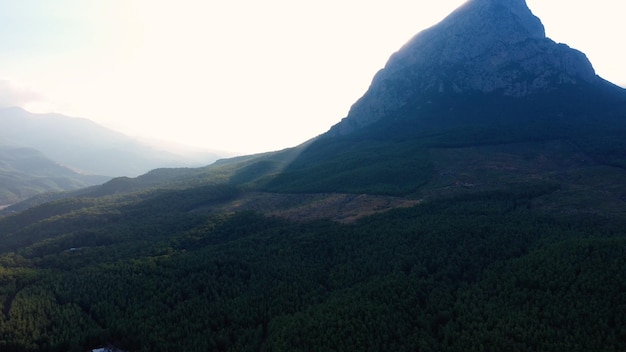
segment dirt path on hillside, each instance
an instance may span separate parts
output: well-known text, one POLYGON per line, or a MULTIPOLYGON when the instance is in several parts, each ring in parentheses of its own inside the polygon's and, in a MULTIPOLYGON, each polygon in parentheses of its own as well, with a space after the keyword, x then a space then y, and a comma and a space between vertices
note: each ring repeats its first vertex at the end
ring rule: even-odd
POLYGON ((418 204, 419 200, 400 197, 396 197, 360 194, 329 193, 313 194, 283 194, 259 192, 244 193, 236 199, 220 204, 214 204, 196 209, 196 211, 224 212, 252 210, 271 216, 277 216, 299 221, 319 219, 329 219, 344 223, 351 223, 363 217, 401 207, 409 207, 418 204))

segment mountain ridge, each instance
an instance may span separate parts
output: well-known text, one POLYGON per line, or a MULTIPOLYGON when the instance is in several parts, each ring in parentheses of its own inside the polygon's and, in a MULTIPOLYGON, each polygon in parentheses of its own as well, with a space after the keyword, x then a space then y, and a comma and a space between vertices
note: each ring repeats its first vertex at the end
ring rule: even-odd
MULTIPOLYGON (((202 169, 158 170, 134 179, 124 178, 116 179, 90 194, 114 194, 155 188, 161 186, 179 188, 188 183, 223 182, 256 190, 274 192, 326 192, 369 193, 394 196, 419 195, 421 189, 435 178, 438 171, 431 166, 438 163, 429 156, 441 148, 460 148, 478 145, 497 145, 569 141, 578 147, 578 152, 593 156, 599 164, 622 167, 626 164, 622 151, 625 146, 619 141, 626 128, 623 116, 626 111, 626 91, 596 75, 593 67, 584 54, 546 38, 543 25, 522 0, 470 0, 439 23, 419 33, 390 57, 386 66, 374 77, 370 89, 353 105, 348 116, 324 134, 295 147, 275 152, 221 160, 202 169), (508 63, 520 61, 517 55, 527 50, 537 54, 541 60, 531 60, 530 66, 518 65, 513 72, 531 71, 532 75, 518 75, 523 82, 539 82, 534 92, 528 84, 515 94, 505 88, 495 89, 491 83, 481 89, 448 89, 440 84, 440 74, 452 77, 454 84, 466 82, 466 76, 485 76, 474 69, 476 65, 483 65, 485 57, 495 59, 484 66, 497 76, 502 74, 498 67, 505 67, 505 77, 495 83, 520 88, 521 84, 511 85, 508 63), (471 62, 454 71, 423 70, 424 62, 435 62, 437 67, 447 63, 467 60, 471 62), (381 98, 384 106, 392 106, 373 119, 366 113, 368 101, 376 105, 381 98), (544 60, 552 52, 566 53, 553 60, 544 60), (545 81, 546 75, 554 75, 555 80, 545 81), (404 99, 386 98, 395 94, 404 99), (542 69, 547 67, 559 70, 554 71, 542 69), (411 162, 404 161, 411 154, 411 162), (411 71, 415 65, 417 73, 411 71)), ((543 149, 540 144, 531 147, 543 149)))

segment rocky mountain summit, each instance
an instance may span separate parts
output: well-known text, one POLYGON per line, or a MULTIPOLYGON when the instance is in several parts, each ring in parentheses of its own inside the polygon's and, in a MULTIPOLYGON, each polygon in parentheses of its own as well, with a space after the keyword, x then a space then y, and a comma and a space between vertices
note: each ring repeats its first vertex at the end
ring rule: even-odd
POLYGON ((405 111, 430 100, 434 96, 444 94, 475 93, 493 93, 505 96, 522 97, 551 91, 562 85, 605 83, 596 74, 590 62, 584 54, 563 44, 558 44, 546 37, 544 27, 541 22, 531 11, 524 0, 470 0, 438 24, 419 33, 389 59, 385 67, 376 74, 370 87, 364 96, 353 105, 347 117, 331 129, 332 135, 345 135, 361 127, 369 125, 400 110, 405 111))

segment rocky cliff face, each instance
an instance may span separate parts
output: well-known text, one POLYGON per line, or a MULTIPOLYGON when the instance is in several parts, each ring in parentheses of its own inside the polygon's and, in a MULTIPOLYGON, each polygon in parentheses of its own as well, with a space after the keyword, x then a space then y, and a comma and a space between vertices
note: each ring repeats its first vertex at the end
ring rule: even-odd
POLYGON ((470 0, 438 24, 418 34, 390 58, 384 69, 378 72, 366 94, 352 106, 348 116, 332 128, 330 133, 336 135, 348 134, 361 127, 366 126, 433 94, 470 92, 494 93, 519 97, 552 90, 561 85, 600 82, 591 64, 584 54, 563 44, 558 44, 547 38, 542 23, 527 7, 525 0, 470 0))

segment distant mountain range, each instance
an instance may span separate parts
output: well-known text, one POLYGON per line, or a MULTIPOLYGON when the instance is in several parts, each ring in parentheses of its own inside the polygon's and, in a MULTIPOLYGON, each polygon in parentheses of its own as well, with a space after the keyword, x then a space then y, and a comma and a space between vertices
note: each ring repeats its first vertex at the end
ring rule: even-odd
POLYGON ((80 174, 51 160, 35 149, 29 148, 6 147, 0 146, 0 205, 8 205, 41 193, 66 191, 104 183, 111 177, 80 174))
POLYGON ((111 176, 124 176, 133 177, 159 167, 175 167, 208 165, 219 158, 217 154, 208 152, 201 156, 196 156, 192 159, 183 155, 165 151, 138 141, 121 133, 103 127, 89 120, 82 118, 73 118, 58 114, 36 114, 30 113, 20 108, 5 108, 0 110, 0 139, 4 145, 27 147, 37 149, 53 160, 84 173, 111 176))
POLYGON ((159 168, 137 177, 117 177, 103 184, 52 197, 41 197, 5 209, 0 220, 0 298, 4 308, 0 318, 0 349, 24 351, 77 351, 112 345, 130 351, 330 351, 624 351, 626 342, 626 91, 597 76, 585 54, 546 38, 543 26, 522 0, 470 0, 440 23, 418 34, 395 54, 374 78, 367 93, 353 105, 347 117, 319 137, 281 151, 224 159, 200 168, 159 168))
POLYGON ((16 107, 0 109, 0 170, 3 179, 0 185, 0 205, 13 203, 42 192, 72 190, 98 184, 117 176, 133 177, 161 167, 196 167, 210 164, 219 158, 217 152, 174 153, 163 150, 101 126, 87 119, 73 118, 58 114, 34 114, 16 107))

